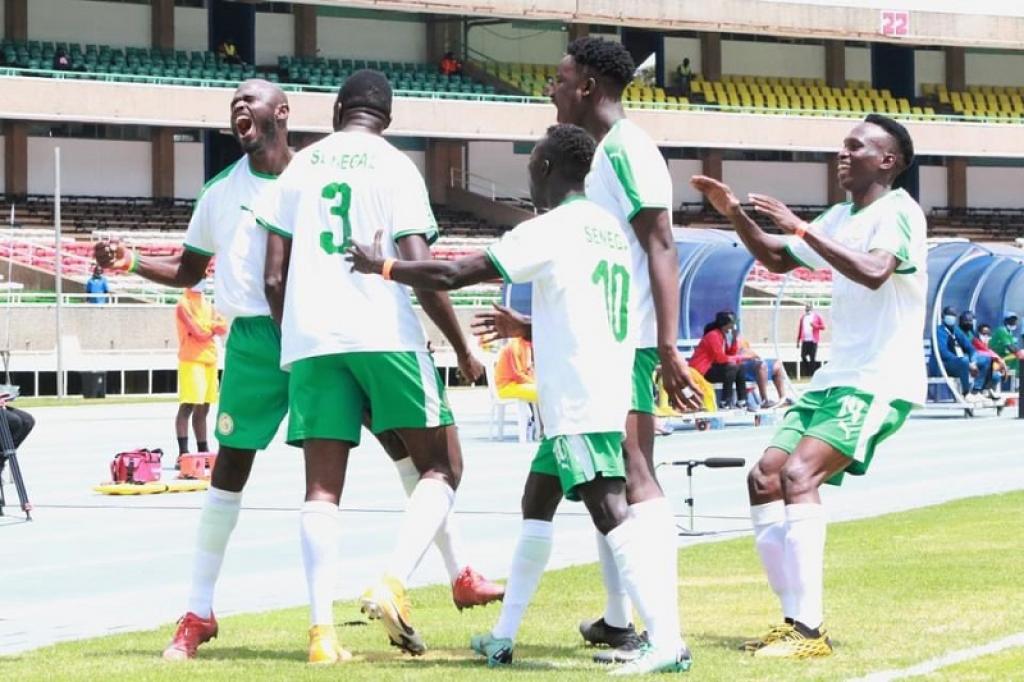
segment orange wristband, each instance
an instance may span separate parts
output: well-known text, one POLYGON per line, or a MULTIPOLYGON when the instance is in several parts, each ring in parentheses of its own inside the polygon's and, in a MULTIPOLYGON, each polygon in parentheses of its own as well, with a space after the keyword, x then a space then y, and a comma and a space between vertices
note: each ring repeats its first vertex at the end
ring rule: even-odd
POLYGON ((384 261, 381 274, 384 279, 390 281, 391 279, 391 272, 396 260, 395 258, 388 258, 384 261))
POLYGON ((802 223, 795 231, 794 233, 796 237, 803 239, 807 232, 807 223, 802 223))

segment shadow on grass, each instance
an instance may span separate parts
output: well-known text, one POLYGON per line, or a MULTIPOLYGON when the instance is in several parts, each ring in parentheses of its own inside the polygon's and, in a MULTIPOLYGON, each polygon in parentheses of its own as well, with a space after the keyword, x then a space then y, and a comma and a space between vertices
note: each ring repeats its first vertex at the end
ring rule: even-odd
MULTIPOLYGON (((231 647, 204 648, 195 661, 293 661, 305 663, 307 659, 306 651, 300 649, 286 650, 240 646, 231 647)), ((92 658, 136 657, 147 660, 153 661, 158 665, 180 665, 176 663, 164 663, 160 657, 160 652, 150 648, 141 649, 137 648, 121 649, 115 652, 110 651, 84 652, 84 656, 92 658)))

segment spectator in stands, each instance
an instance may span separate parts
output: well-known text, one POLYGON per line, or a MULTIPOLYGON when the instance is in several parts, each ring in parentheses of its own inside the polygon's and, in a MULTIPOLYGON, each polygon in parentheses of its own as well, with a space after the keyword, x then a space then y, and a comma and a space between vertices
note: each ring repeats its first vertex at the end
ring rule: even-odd
POLYGON ((495 380, 498 397, 505 399, 518 399, 533 403, 537 403, 537 389, 533 366, 532 345, 529 340, 522 338, 512 338, 498 353, 495 369, 495 380))
POLYGON ((717 313, 714 321, 705 326, 704 335, 695 350, 688 364, 699 371, 710 383, 723 383, 721 406, 725 408, 735 408, 738 400, 740 404, 746 402, 746 381, 744 375, 740 370, 743 359, 739 354, 739 348, 735 331, 736 323, 735 314, 730 311, 721 311, 717 313))
POLYGON ((798 326, 797 346, 800 350, 801 374, 810 378, 818 368, 816 356, 820 342, 820 334, 827 328, 822 318, 814 309, 812 304, 808 303, 805 307, 805 313, 801 316, 798 326))
POLYGON ((217 52, 225 63, 234 64, 240 64, 244 63, 239 54, 238 49, 233 37, 228 36, 219 46, 217 52))
POLYGON ((786 377, 783 363, 774 358, 762 359, 752 348, 748 340, 740 336, 738 344, 742 361, 741 370, 746 381, 756 383, 757 389, 756 399, 752 394, 748 394, 748 405, 758 409, 769 409, 776 406, 777 402, 768 399, 767 384, 769 376, 775 387, 779 403, 790 404, 794 402, 786 393, 786 377), (757 400, 757 404, 751 403, 752 399, 757 400))
POLYGON ((71 60, 67 52, 64 48, 58 48, 54 55, 52 66, 53 70, 62 71, 67 71, 72 69, 72 65, 71 60))
POLYGON ((1007 310, 1004 314, 1004 324, 996 329, 989 344, 992 350, 1001 357, 1006 359, 1008 367, 1016 371, 1019 370, 1020 360, 1024 358, 1024 350, 1021 343, 1021 333, 1018 326, 1019 321, 1017 313, 1007 310))
POLYGON ((1007 376, 1008 372, 1008 367, 1006 361, 997 353, 991 349, 990 344, 992 336, 992 331, 990 325, 986 324, 978 325, 977 334, 971 338, 972 344, 977 352, 981 355, 991 359, 993 376, 992 381, 992 397, 997 397, 996 393, 1000 390, 1003 382, 1003 378, 1007 376))
POLYGON ((694 73, 690 66, 690 62, 689 58, 684 58, 682 62, 677 69, 677 79, 682 96, 689 97, 691 93, 691 85, 694 75, 694 73))
POLYGON ((85 288, 88 295, 86 299, 89 304, 104 304, 108 302, 110 290, 108 281, 104 275, 101 267, 97 263, 94 267, 91 277, 86 283, 85 288))
POLYGON ((226 320, 214 311, 213 305, 204 297, 204 280, 184 292, 176 307, 176 319, 179 342, 179 366, 178 370, 179 408, 175 419, 176 434, 180 455, 188 452, 188 427, 190 416, 196 439, 198 452, 209 452, 207 437, 207 418, 210 404, 216 401, 218 396, 216 336, 225 334, 227 330, 226 320))
POLYGON ((954 308, 948 306, 943 309, 942 320, 937 330, 937 339, 939 355, 947 373, 952 377, 959 379, 962 396, 969 402, 976 402, 982 399, 981 392, 986 380, 986 375, 991 364, 988 358, 979 357, 969 339, 958 326, 958 317, 954 308), (986 365, 983 373, 981 365, 986 365))
POLYGON ((456 58, 453 52, 449 51, 444 54, 439 65, 439 70, 441 74, 448 76, 454 75, 462 73, 463 67, 462 63, 456 58))

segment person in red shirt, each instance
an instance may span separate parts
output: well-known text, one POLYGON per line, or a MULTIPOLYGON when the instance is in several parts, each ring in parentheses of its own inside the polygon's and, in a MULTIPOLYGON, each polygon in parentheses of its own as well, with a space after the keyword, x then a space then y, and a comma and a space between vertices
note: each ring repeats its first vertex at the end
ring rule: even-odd
POLYGON ((462 72, 462 63, 450 51, 445 53, 441 60, 439 69, 442 74, 448 76, 459 74, 462 72))
MULTIPOLYGON (((993 376, 1006 377, 1008 370, 1007 365, 1003 358, 989 347, 989 343, 992 333, 990 324, 981 324, 978 328, 978 335, 972 335, 972 345, 977 350, 979 355, 992 358, 993 376)), ((1000 389, 1001 380, 993 380, 994 390, 1000 389)))
POLYGON ((809 377, 818 369, 816 358, 821 332, 827 328, 821 316, 815 311, 812 305, 808 303, 805 307, 805 312, 801 317, 798 324, 797 345, 800 351, 802 373, 809 377))
POLYGON ((722 406, 729 408, 736 406, 737 397, 740 404, 746 402, 746 385, 744 373, 740 371, 744 358, 740 353, 736 330, 736 316, 730 310, 717 313, 714 321, 706 325, 704 334, 688 364, 698 371, 711 383, 723 383, 722 396, 722 406))

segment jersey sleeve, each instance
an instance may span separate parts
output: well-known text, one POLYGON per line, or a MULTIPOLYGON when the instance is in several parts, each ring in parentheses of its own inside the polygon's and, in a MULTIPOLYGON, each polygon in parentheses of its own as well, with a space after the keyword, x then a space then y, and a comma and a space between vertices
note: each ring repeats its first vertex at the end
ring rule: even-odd
POLYGON ((486 253, 505 281, 511 283, 524 283, 539 279, 549 272, 553 262, 553 256, 558 250, 552 242, 551 234, 552 230, 544 230, 542 218, 535 218, 521 224, 506 234, 496 243, 487 248, 486 253))
POLYGON ((616 202, 629 221, 640 211, 649 208, 672 211, 672 181, 665 161, 657 147, 650 139, 624 133, 620 135, 612 134, 602 149, 617 182, 611 183, 615 188, 616 202))
POLYGON ((294 232, 294 217, 296 210, 297 193, 288 189, 292 182, 287 170, 274 182, 270 183, 259 195, 251 209, 259 226, 266 230, 290 239, 294 232))
POLYGON ((204 193, 196 202, 184 239, 184 248, 204 256, 213 256, 215 252, 215 244, 209 218, 210 202, 204 193))
POLYGON ((867 248, 869 252, 875 250, 882 250, 895 256, 899 262, 896 269, 896 274, 911 274, 925 267, 924 263, 916 262, 915 255, 921 250, 914 248, 915 244, 924 240, 927 228, 925 217, 917 206, 900 205, 897 210, 883 214, 875 227, 867 248))
MULTIPOLYGON (((793 259, 801 266, 813 270, 827 270, 831 267, 825 259, 813 249, 802 239, 794 235, 787 238, 786 250, 793 259)), ((828 232, 831 226, 831 218, 834 209, 830 208, 813 220, 810 225, 809 230, 819 230, 828 232)))
POLYGON ((414 234, 422 234, 430 245, 439 237, 437 222, 430 204, 428 192, 424 181, 415 165, 403 158, 403 163, 397 165, 394 189, 391 234, 393 241, 414 234))

